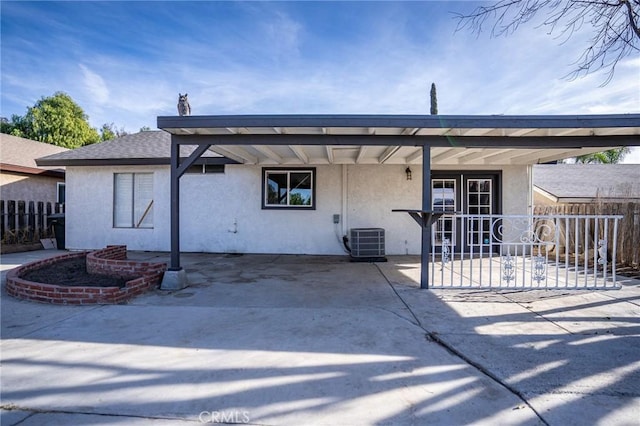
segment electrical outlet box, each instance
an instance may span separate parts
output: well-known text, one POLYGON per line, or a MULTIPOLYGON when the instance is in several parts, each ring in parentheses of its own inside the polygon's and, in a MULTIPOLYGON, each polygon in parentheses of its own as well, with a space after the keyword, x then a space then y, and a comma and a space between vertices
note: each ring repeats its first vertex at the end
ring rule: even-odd
POLYGON ((340 215, 338 214, 334 214, 333 217, 333 223, 335 224, 339 224, 340 222, 340 215))

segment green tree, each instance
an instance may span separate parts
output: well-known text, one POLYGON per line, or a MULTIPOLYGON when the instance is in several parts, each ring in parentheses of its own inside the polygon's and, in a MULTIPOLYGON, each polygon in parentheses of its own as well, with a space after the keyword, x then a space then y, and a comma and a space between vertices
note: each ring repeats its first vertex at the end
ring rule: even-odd
POLYGON ((575 159, 576 163, 593 164, 616 164, 622 161, 625 155, 630 152, 630 148, 626 147, 618 148, 596 153, 579 156, 575 159))
POLYGON ((290 194, 289 203, 291 205, 307 205, 308 203, 303 199, 302 194, 298 193, 292 193, 290 194))
POLYGON ((117 129, 114 123, 104 123, 100 129, 100 137, 102 141, 112 140, 126 135, 129 133, 123 128, 117 129))
POLYGON ((29 107, 24 117, 14 115, 6 127, 10 134, 59 146, 67 148, 75 148, 101 141, 100 135, 96 129, 90 126, 87 116, 79 105, 74 102, 70 96, 62 92, 56 92, 53 96, 41 98, 33 107, 29 107))
POLYGON ((7 120, 4 116, 0 122, 0 133, 10 134, 16 136, 23 136, 26 132, 26 124, 23 117, 15 114, 11 116, 11 120, 7 120))
POLYGON ((430 93, 430 111, 431 115, 437 115, 438 113, 437 96, 435 83, 432 83, 430 93))

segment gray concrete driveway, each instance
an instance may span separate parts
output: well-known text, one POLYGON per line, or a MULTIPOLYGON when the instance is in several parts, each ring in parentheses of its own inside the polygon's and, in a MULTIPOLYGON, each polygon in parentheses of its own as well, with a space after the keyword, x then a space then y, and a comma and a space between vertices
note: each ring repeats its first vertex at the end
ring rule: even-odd
MULTIPOLYGON (((640 420, 640 289, 637 282, 627 282, 622 290, 605 292, 546 292, 426 291, 417 289, 418 259, 407 257, 391 258, 387 264, 351 263, 342 257, 186 254, 181 257, 192 286, 177 292, 154 291, 125 305, 76 307, 42 305, 18 301, 2 293, 2 425, 135 424, 242 423, 265 425, 358 425, 491 424, 530 425, 638 424, 640 420)), ((167 254, 133 252, 129 257, 141 260, 167 260, 167 254)), ((3 270, 25 260, 17 254, 2 257, 3 270)))

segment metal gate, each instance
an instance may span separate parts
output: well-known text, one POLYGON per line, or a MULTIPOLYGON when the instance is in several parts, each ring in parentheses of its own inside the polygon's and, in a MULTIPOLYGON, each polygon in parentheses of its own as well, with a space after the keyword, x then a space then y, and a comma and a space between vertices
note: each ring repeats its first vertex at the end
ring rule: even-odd
POLYGON ((617 289, 615 262, 618 223, 622 215, 487 215, 453 214, 443 216, 433 225, 430 270, 430 288, 466 289, 471 288, 520 289, 617 289))

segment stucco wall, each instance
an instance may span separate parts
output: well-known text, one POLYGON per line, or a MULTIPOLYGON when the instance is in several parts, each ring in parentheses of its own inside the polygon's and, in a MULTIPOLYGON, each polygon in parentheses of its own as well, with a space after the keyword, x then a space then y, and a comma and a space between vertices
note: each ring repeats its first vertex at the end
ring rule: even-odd
POLYGON ((405 166, 341 165, 324 165, 316 167, 317 178, 316 209, 307 211, 289 210, 262 210, 261 205, 262 168, 258 166, 228 166, 225 175, 184 176, 181 185, 181 247, 187 251, 207 251, 314 254, 344 254, 341 237, 346 230, 353 227, 380 227, 386 230, 388 253, 419 253, 420 247, 419 228, 408 215, 391 212, 395 208, 419 208, 421 204, 420 180, 406 181, 405 166), (333 222, 333 214, 340 214, 340 222, 337 226, 333 222), (222 207, 217 212, 216 206, 222 207))
POLYGON ((12 200, 37 201, 56 203, 57 193, 57 182, 64 183, 65 179, 43 176, 35 176, 2 172, 0 175, 0 189, 2 200, 12 200))
MULTIPOLYGON (((380 227, 386 229, 386 254, 417 254, 421 251, 419 226, 406 213, 392 213, 392 209, 421 208, 421 166, 413 166, 413 180, 407 181, 405 171, 406 165, 316 165, 316 209, 307 211, 289 210, 262 210, 261 205, 262 166, 227 165, 225 174, 184 175, 181 179, 181 250, 191 252, 290 253, 299 254, 343 254, 341 235, 351 227, 380 227), (340 214, 340 225, 333 224, 333 214, 340 214)), ((67 247, 71 249, 95 249, 111 244, 127 245, 131 250, 151 250, 168 251, 170 247, 169 167, 141 166, 137 167, 68 167, 67 172, 67 247), (112 227, 113 195, 113 174, 120 172, 154 172, 154 229, 117 229, 112 227)), ((525 214, 528 210, 528 180, 525 167, 503 167, 503 209, 505 213, 525 214)))
POLYGON ((347 228, 366 228, 373 227, 385 229, 386 249, 387 254, 420 254, 421 238, 420 227, 407 213, 392 212, 393 209, 420 209, 422 205, 421 173, 418 166, 413 167, 412 180, 407 180, 405 172, 406 165, 386 165, 380 166, 374 165, 348 166, 347 228))
POLYGON ((169 167, 144 166, 130 167, 121 166, 119 167, 67 167, 66 179, 66 248, 71 249, 96 249, 111 245, 126 245, 133 250, 169 250, 169 205, 169 167), (154 172, 154 229, 135 229, 113 228, 113 174, 124 172, 154 172))
POLYGON ((502 195, 502 214, 531 214, 531 197, 530 180, 527 166, 504 166, 502 169, 502 186, 503 190, 502 195))
POLYGON ((283 210, 273 209, 265 210, 261 209, 262 168, 258 166, 227 166, 225 174, 185 175, 181 181, 181 247, 187 251, 217 251, 232 252, 322 254, 341 253, 341 247, 333 230, 332 215, 340 212, 340 198, 341 176, 339 166, 316 166, 316 210, 283 210))

